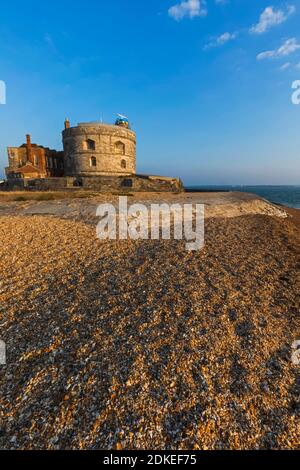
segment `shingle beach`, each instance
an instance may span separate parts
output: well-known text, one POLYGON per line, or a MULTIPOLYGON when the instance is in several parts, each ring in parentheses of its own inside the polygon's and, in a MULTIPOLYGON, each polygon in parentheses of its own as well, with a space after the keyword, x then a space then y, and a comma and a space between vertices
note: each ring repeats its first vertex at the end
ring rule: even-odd
MULTIPOLYGON (((300 365, 291 363, 292 343, 300 338, 300 211, 289 211, 287 218, 251 212, 229 217, 212 216, 206 219, 205 249, 188 253, 184 241, 97 241, 93 220, 75 215, 74 201, 68 217, 28 209, 26 203, 9 202, 0 207, 0 245, 0 339, 6 342, 8 364, 0 366, 0 448, 6 449, 300 449, 300 365)), ((60 201, 53 201, 53 206, 61 207, 60 201)), ((76 203, 90 205, 91 200, 76 203)))

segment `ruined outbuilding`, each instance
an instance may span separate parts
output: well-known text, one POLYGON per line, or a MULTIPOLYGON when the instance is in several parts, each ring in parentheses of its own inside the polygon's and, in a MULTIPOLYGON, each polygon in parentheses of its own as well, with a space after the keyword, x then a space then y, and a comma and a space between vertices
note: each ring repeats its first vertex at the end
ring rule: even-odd
POLYGON ((26 143, 25 143, 18 147, 8 147, 7 151, 8 153, 8 162, 9 166, 5 169, 6 175, 8 179, 15 178, 19 179, 36 178, 59 177, 64 176, 64 152, 51 149, 32 143, 29 133, 26 137, 26 143))

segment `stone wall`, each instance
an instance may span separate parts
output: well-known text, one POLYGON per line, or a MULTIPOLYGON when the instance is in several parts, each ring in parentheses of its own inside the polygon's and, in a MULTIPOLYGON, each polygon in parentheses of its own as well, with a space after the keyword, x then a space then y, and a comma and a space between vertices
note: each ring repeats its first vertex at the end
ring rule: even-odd
POLYGON ((183 191, 183 186, 181 180, 174 178, 170 178, 147 176, 136 175, 132 176, 105 176, 83 177, 65 177, 55 178, 33 179, 11 179, 7 181, 1 189, 13 191, 13 190, 50 191, 79 190, 86 190, 104 192, 110 193, 115 192, 179 192, 183 191))
POLYGON ((98 123, 87 123, 85 124, 80 124, 76 127, 66 128, 63 132, 63 144, 65 157, 64 162, 66 176, 84 176, 117 175, 130 175, 136 173, 136 136, 134 132, 123 127, 98 123))

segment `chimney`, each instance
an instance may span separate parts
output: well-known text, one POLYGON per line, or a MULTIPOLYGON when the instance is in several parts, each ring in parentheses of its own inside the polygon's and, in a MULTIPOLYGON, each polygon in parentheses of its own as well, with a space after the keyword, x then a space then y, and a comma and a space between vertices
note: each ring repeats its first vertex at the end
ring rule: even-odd
POLYGON ((27 162, 33 163, 32 162, 32 153, 31 142, 31 138, 30 134, 27 134, 26 137, 26 142, 27 158, 27 162))
POLYGON ((64 125, 65 123, 65 129, 69 129, 70 127, 70 122, 68 118, 66 119, 64 125))

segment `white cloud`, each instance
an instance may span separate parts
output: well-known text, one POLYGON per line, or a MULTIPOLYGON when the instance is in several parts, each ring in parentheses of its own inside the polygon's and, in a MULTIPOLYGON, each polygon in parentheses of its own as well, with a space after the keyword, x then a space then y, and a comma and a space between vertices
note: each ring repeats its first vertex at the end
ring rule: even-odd
POLYGON ((280 68, 280 70, 284 71, 285 70, 291 67, 291 63, 289 62, 287 62, 283 64, 280 68))
POLYGON ((286 40, 277 50, 266 51, 261 53, 257 55, 257 60, 261 60, 269 58, 276 58, 290 55, 299 49, 300 49, 300 45, 296 39, 297 38, 293 38, 286 40))
POLYGON ((208 13, 205 8, 205 0, 186 0, 179 3, 169 8, 168 12, 169 16, 173 18, 178 21, 179 21, 185 17, 193 18, 195 17, 204 16, 208 13))
POLYGON ((47 32, 44 36, 44 41, 52 48, 56 47, 54 46, 54 42, 52 36, 48 33, 47 32))
POLYGON ((296 10, 295 6, 288 6, 286 12, 280 9, 276 10, 271 6, 266 8, 260 16, 259 22, 250 29, 250 32, 256 34, 261 34, 267 31, 273 27, 282 23, 286 21, 290 15, 292 15, 296 10))
POLYGON ((204 50, 206 50, 214 47, 221 46, 232 40, 233 40, 237 37, 237 33, 233 33, 225 32, 214 40, 207 44, 204 48, 204 50))
POLYGON ((236 38, 237 34, 236 33, 232 33, 226 32, 224 34, 220 35, 217 39, 217 43, 221 45, 225 44, 227 42, 236 38))

